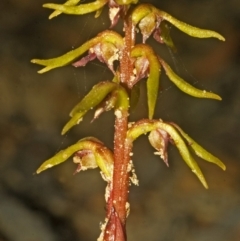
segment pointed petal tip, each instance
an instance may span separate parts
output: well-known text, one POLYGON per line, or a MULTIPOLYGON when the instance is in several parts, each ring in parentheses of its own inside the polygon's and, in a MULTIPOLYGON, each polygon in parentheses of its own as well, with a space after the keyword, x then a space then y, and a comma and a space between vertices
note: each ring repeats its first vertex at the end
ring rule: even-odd
POLYGON ((226 167, 225 164, 222 163, 218 165, 223 171, 226 171, 226 167))
POLYGON ((43 4, 42 7, 45 8, 51 8, 51 5, 53 4, 45 3, 47 4, 43 4))
POLYGON ((53 14, 49 15, 48 19, 50 20, 54 18, 55 17, 57 16, 53 16, 51 15, 53 14))
POLYGON ((68 130, 68 128, 66 128, 65 125, 61 132, 61 135, 65 135, 68 130))
POLYGON ((208 189, 209 188, 207 183, 204 177, 204 176, 197 175, 198 177, 205 189, 208 189))
POLYGON ((44 69, 46 68, 42 69, 38 71, 37 72, 37 73, 42 74, 48 71, 44 69))
POLYGON ((218 39, 222 41, 226 41, 226 40, 223 36, 219 34, 218 39))
POLYGON ((46 167, 45 169, 42 165, 36 170, 35 174, 39 174, 46 169, 46 167))
MULTIPOLYGON (((219 95, 212 93, 212 99, 218 100, 221 101, 222 99, 219 95)), ((211 93, 211 92, 210 91, 210 93, 211 93)))

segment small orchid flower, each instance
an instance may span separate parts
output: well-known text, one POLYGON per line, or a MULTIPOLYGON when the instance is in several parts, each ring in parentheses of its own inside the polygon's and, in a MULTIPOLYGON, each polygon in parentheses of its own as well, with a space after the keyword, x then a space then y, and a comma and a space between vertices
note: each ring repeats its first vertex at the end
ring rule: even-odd
MULTIPOLYGON (((73 62, 87 51, 92 48, 93 48, 92 52, 94 53, 93 57, 87 57, 91 59, 82 61, 86 63, 96 56, 97 57, 111 66, 113 62, 116 58, 117 53, 115 51, 123 49, 123 40, 121 36, 117 33, 113 31, 106 30, 99 34, 79 47, 61 56, 55 58, 43 60, 41 59, 34 59, 30 62, 45 66, 42 70, 38 71, 38 73, 44 73, 52 69, 64 66, 73 62), (104 53, 100 53, 101 49, 104 53)), ((81 61, 80 63, 79 65, 81 65, 81 61)))
POLYGON ((111 23, 111 28, 115 26, 117 23, 120 16, 121 15, 125 15, 131 4, 135 4, 139 1, 137 0, 97 0, 91 3, 76 5, 81 1, 79 0, 69 0, 63 4, 59 4, 49 3, 43 5, 44 8, 54 9, 55 11, 49 16, 49 20, 61 14, 62 13, 74 15, 80 15, 87 14, 92 12, 96 12, 95 17, 97 17, 101 14, 102 10, 103 7, 107 4, 108 4, 109 10, 109 16, 111 23))
POLYGON ((100 43, 102 42, 100 42, 89 49, 89 54, 76 62, 75 61, 72 65, 75 67, 78 67, 85 66, 88 62, 93 60, 96 58, 101 62, 106 64, 111 71, 115 74, 115 71, 113 66, 114 62, 114 61, 119 60, 119 50, 114 44, 107 42, 100 43))
POLYGON ((159 27, 162 21, 166 21, 170 23, 176 27, 183 32, 193 37, 202 38, 208 38, 212 37, 224 41, 225 39, 223 36, 218 33, 214 31, 197 28, 178 20, 172 16, 165 12, 158 9, 152 5, 150 4, 141 4, 133 10, 131 17, 134 25, 136 28, 138 24, 138 26, 143 36, 143 43, 148 39, 151 34, 155 35, 155 39, 160 40, 161 38, 161 31, 159 31, 159 27))
POLYGON ((82 139, 74 145, 70 146, 64 150, 62 150, 55 155, 51 158, 47 160, 37 169, 36 173, 38 174, 43 171, 59 164, 67 160, 71 156, 75 153, 74 159, 74 163, 78 163, 78 167, 75 173, 81 170, 85 170, 94 168, 98 167, 100 168, 103 179, 109 182, 112 180, 113 168, 113 160, 114 160, 112 152, 104 146, 102 142, 97 139, 93 137, 89 137, 82 139))
POLYGON ((137 122, 130 126, 127 136, 126 142, 130 147, 134 141, 141 135, 150 132, 149 139, 152 146, 157 150, 157 154, 161 157, 168 166, 167 151, 167 146, 169 141, 175 145, 183 159, 193 172, 199 179, 205 188, 209 188, 206 181, 199 166, 192 156, 189 150, 188 145, 192 148, 197 155, 206 161, 211 162, 217 165, 224 170, 226 169, 225 165, 216 157, 207 151, 186 134, 180 127, 173 123, 167 123, 160 120, 149 120, 145 119, 137 122), (187 142, 187 145, 184 140, 184 138, 187 142))
MULTIPOLYGON (((110 93, 114 92, 114 95, 117 95, 117 100, 110 103, 115 106, 114 107, 116 111, 124 111, 128 110, 129 106, 128 94, 127 94, 125 89, 117 84, 113 82, 108 81, 104 81, 95 85, 89 93, 76 105, 70 113, 71 118, 64 127, 62 131, 62 134, 64 134, 75 125, 79 124, 82 119, 83 116, 91 109, 103 102, 104 104, 104 100, 110 93)), ((96 116, 100 115, 95 113, 96 116)), ((111 104, 109 107, 110 108, 111 104)))

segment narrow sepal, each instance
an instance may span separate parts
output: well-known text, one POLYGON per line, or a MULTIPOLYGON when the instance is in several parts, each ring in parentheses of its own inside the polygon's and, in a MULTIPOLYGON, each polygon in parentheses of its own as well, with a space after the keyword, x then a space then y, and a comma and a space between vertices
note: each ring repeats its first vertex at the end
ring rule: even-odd
POLYGON ((147 45, 143 44, 138 44, 132 49, 131 53, 131 57, 137 58, 140 57, 144 57, 148 60, 149 64, 149 72, 147 80, 147 92, 148 106, 149 118, 152 119, 154 114, 157 99, 158 95, 159 83, 159 79, 161 68, 157 57, 151 47, 147 45))
MULTIPOLYGON (((78 4, 81 0, 70 0, 66 1, 63 5, 68 6, 74 6, 78 4)), ((49 19, 51 19, 55 17, 56 17, 62 13, 61 11, 57 10, 53 11, 53 12, 49 17, 49 19)))
POLYGON ((183 32, 193 37, 200 38, 216 38, 222 41, 225 41, 225 39, 223 36, 216 32, 211 30, 203 29, 192 26, 177 19, 165 12, 160 10, 157 10, 157 12, 159 16, 173 25, 183 32))
POLYGON ((203 159, 204 160, 215 164, 221 168, 221 169, 226 170, 226 167, 224 163, 218 158, 210 153, 202 147, 184 132, 179 126, 174 123, 171 123, 171 125, 172 125, 177 129, 187 142, 190 147, 192 148, 196 155, 203 159))
POLYGON ((77 6, 68 5, 64 4, 60 4, 48 3, 43 5, 44 8, 47 8, 60 11, 61 13, 77 15, 81 15, 89 13, 94 12, 102 8, 108 1, 109 0, 97 0, 91 3, 81 4, 77 6))
POLYGON ((160 58, 159 59, 159 60, 165 71, 170 80, 182 91, 191 96, 199 98, 206 98, 210 99, 221 100, 221 97, 211 92, 206 92, 208 91, 198 89, 186 82, 180 77, 175 73, 173 71, 167 63, 160 58))
POLYGON ((191 155, 187 147, 187 146, 180 135, 178 133, 172 125, 168 124, 167 123, 159 122, 159 127, 167 132, 173 141, 177 148, 180 154, 185 162, 190 168, 195 175, 196 173, 196 175, 206 189, 208 188, 208 186, 203 174, 200 168, 197 163, 191 155))

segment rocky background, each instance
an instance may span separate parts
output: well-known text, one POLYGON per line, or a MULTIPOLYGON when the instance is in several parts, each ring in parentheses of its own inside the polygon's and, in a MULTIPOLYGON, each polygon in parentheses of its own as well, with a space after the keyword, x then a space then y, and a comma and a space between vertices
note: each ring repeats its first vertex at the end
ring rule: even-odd
MULTIPOLYGON (((109 79, 111 75, 105 67, 97 62, 90 63, 86 68, 76 69, 70 66, 55 70, 42 75, 36 74, 40 67, 29 62, 33 58, 48 58, 60 55, 78 46, 110 25, 105 10, 96 21, 92 14, 80 17, 62 15, 50 21, 48 19, 50 11, 41 7, 45 0, 29 1, 1 0, 0 5, 0 232, 0 241, 95 241, 99 234, 99 223, 104 220, 104 194, 105 184, 100 177, 98 169, 73 175, 76 165, 70 161, 36 176, 35 171, 42 162, 60 150, 86 136, 95 136, 105 142, 111 149, 113 129, 113 113, 107 113, 90 125, 92 113, 88 114, 82 123, 64 136, 60 136, 61 129, 67 120, 69 111, 91 88, 93 84, 100 80, 109 79)), ((165 46, 161 46, 150 40, 157 50, 180 75, 197 87, 215 92, 222 96, 222 101, 194 99, 180 92, 163 74, 161 80, 161 86, 157 109, 156 118, 177 122, 185 131, 202 145, 223 160, 227 167, 225 172, 213 165, 197 159, 211 188, 206 191, 182 160, 174 146, 169 148, 170 168, 166 167, 162 160, 152 154, 153 150, 144 136, 136 142, 134 149, 134 162, 140 183, 139 187, 132 186, 130 195, 131 213, 128 222, 128 241, 238 241, 240 237, 240 136, 239 132, 240 118, 240 0, 234 0, 179 0, 171 1, 155 1, 156 5, 181 20, 196 26, 216 30, 226 37, 225 43, 212 39, 201 40, 191 38, 172 27, 171 33, 178 51, 174 56, 165 46)), ((145 84, 143 80, 142 85, 142 100, 133 112, 132 120, 145 117, 147 112, 145 94, 145 84)))

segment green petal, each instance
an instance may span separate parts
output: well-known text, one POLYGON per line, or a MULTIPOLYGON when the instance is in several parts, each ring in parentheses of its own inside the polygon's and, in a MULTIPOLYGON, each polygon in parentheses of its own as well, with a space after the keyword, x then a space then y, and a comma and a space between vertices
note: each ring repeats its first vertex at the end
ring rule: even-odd
POLYGON ((74 126, 78 124, 82 121, 82 117, 86 114, 87 111, 81 111, 83 112, 76 113, 65 125, 62 130, 61 134, 63 135, 68 131, 74 126))
POLYGON ((100 40, 97 38, 95 38, 87 42, 81 46, 59 57, 54 58, 50 59, 43 60, 39 59, 34 59, 30 62, 41 65, 46 66, 45 68, 44 68, 37 72, 41 74, 42 74, 52 69, 64 66, 72 62, 78 58, 84 53, 92 46, 98 42, 100 40))
POLYGON ((205 98, 212 99, 221 100, 221 97, 216 94, 202 90, 196 88, 191 85, 183 80, 183 79, 173 72, 173 71, 168 64, 161 59, 159 57, 160 62, 164 69, 167 75, 172 82, 181 90, 187 94, 198 98, 205 98))
POLYGON ((161 68, 158 59, 156 55, 150 46, 143 44, 138 44, 132 49, 131 53, 131 57, 137 57, 144 56, 148 59, 149 63, 149 75, 147 81, 147 93, 148 103, 149 119, 152 119, 154 114, 159 88, 159 79, 161 68))
POLYGON ((213 163, 217 165, 224 170, 226 170, 226 167, 222 161, 213 155, 203 148, 190 137, 177 125, 173 123, 171 123, 181 134, 186 140, 191 148, 193 149, 197 156, 198 156, 206 161, 213 163))
MULTIPOLYGON (((68 6, 74 6, 78 4, 81 0, 68 0, 68 1, 63 4, 63 5, 68 6)), ((62 12, 58 10, 55 10, 49 17, 49 19, 51 19, 61 14, 62 12)))
POLYGON ((225 38, 221 35, 218 33, 214 31, 203 29, 202 29, 192 26, 177 19, 165 12, 160 10, 157 10, 157 13, 165 20, 166 20, 172 24, 180 30, 185 33, 193 37, 202 38, 212 38, 210 37, 216 38, 220 40, 225 41, 225 38))
POLYGON ((59 4, 48 3, 43 5, 44 8, 54 9, 66 14, 81 15, 93 12, 98 10, 104 6, 108 1, 109 0, 97 0, 94 2, 85 4, 81 4, 77 6, 68 6, 64 4, 63 5, 59 4))
POLYGON ((174 128, 174 127, 168 124, 161 122, 158 123, 159 128, 164 130, 170 135, 176 146, 179 151, 180 154, 186 163, 190 168, 194 174, 198 177, 201 182, 206 189, 208 188, 208 186, 202 172, 197 163, 193 158, 190 153, 185 143, 182 138, 174 128))

